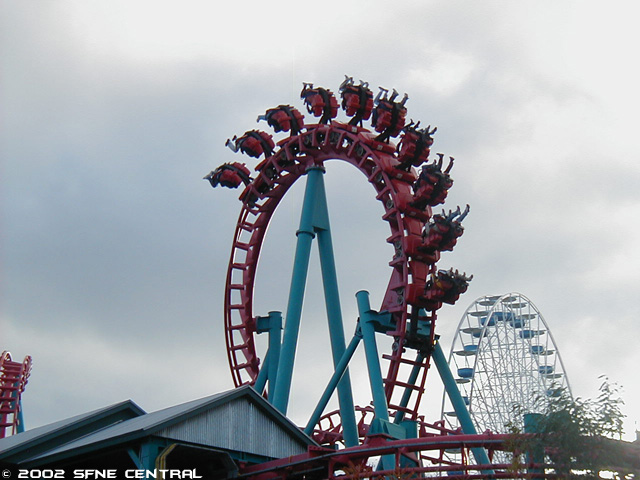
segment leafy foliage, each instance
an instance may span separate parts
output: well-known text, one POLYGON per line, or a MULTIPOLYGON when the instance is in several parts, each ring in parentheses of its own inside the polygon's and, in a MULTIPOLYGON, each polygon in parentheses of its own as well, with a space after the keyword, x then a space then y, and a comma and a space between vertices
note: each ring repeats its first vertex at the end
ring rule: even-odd
MULTIPOLYGON (((577 398, 573 399, 567 391, 558 391, 552 396, 537 400, 544 403, 541 414, 534 414, 529 433, 532 435, 523 435, 520 426, 512 424, 507 426, 513 434, 510 448, 514 453, 512 466, 514 470, 521 470, 528 462, 544 463, 553 469, 558 478, 597 478, 600 470, 625 470, 618 443, 613 439, 620 439, 623 432, 622 426, 624 415, 620 408, 625 404, 619 395, 620 387, 610 383, 607 377, 600 377, 604 380, 600 387, 598 396, 594 400, 577 398)), ((520 410, 519 414, 523 415, 527 413, 520 410)))

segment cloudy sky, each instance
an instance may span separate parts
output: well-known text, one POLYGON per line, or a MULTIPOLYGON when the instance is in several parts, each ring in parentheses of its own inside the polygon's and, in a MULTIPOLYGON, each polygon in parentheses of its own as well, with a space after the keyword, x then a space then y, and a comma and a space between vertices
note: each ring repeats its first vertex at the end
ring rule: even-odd
MULTIPOLYGON (((299 94, 303 81, 337 90, 345 74, 409 94, 409 117, 438 127, 433 150, 457 157, 447 209, 470 203, 472 209, 455 252, 444 254, 440 264, 475 274, 469 290, 456 306, 441 309, 437 330, 447 351, 462 312, 475 298, 488 294, 522 292, 540 309, 553 332, 575 395, 593 397, 604 373, 624 388, 627 438, 632 438, 639 412, 640 325, 635 305, 639 292, 640 145, 637 140, 640 74, 633 61, 640 36, 629 2, 461 2, 216 2, 100 1, 14 2, 0 2, 1 312, 0 346, 19 358, 32 354, 35 368, 22 401, 28 429, 129 398, 149 411, 231 388, 223 337, 222 306, 226 267, 239 206, 238 191, 211 188, 201 177, 222 163, 236 160, 256 163, 223 147, 227 138, 256 127, 255 118, 269 108, 286 102, 302 109, 299 94)), ((373 305, 379 304, 388 280, 391 249, 385 242, 388 231, 371 188, 358 172, 334 161, 326 173, 347 335, 352 333, 356 314, 354 293, 369 289, 373 305)), ((267 240, 257 282, 256 314, 285 308, 302 189, 297 184, 278 211, 267 240)), ((319 338, 324 326, 317 262, 312 264, 291 413, 300 423, 313 407, 319 377, 330 357, 319 338)), ((433 370, 424 414, 429 419, 438 419, 441 388, 433 370)), ((359 400, 368 398, 366 374, 360 367, 351 369, 359 400)))

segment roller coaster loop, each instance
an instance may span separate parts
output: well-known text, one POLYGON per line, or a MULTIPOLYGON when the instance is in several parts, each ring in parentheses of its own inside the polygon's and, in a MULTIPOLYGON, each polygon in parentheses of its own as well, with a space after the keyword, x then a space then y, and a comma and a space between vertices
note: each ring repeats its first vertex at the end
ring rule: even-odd
MULTIPOLYGON (((465 292, 472 277, 454 270, 439 270, 436 266, 442 252, 452 250, 463 231, 461 223, 469 209, 432 214, 432 208, 443 203, 453 182, 450 176, 453 158, 445 165, 443 153, 434 160, 428 160, 436 129, 405 121, 407 95, 397 102, 398 93, 382 89, 375 99, 365 82, 357 86, 350 77, 340 86, 343 110, 352 119, 347 123, 337 121, 338 103, 331 91, 305 83, 301 96, 309 112, 321 120, 307 125, 302 114, 292 106, 280 105, 259 116, 276 131, 289 134, 276 142, 270 133, 254 129, 226 141, 231 150, 259 159, 253 178, 244 163, 225 163, 205 177, 214 187, 220 185, 235 188, 245 186, 240 195, 242 206, 236 226, 227 276, 224 301, 224 317, 228 358, 235 386, 251 384, 282 412, 287 412, 312 240, 318 241, 334 368, 334 374, 305 429, 321 444, 330 446, 340 442, 349 447, 358 446, 367 434, 388 433, 397 439, 414 437, 428 428, 419 410, 433 353, 439 348, 435 332, 436 312, 445 303, 452 304, 465 292), (332 159, 347 162, 361 172, 373 187, 384 209, 383 219, 391 228, 387 242, 392 246, 391 275, 379 312, 370 308, 367 292, 357 293, 360 318, 353 338, 347 347, 342 318, 324 182, 325 161, 332 159), (280 312, 269 312, 268 316, 256 316, 253 310, 253 295, 259 255, 271 218, 290 187, 303 176, 307 177, 285 323, 280 312), (364 344, 374 407, 354 407, 347 364, 361 339, 364 344), (255 335, 268 332, 270 348, 261 360, 256 349, 255 335), (378 356, 376 333, 392 337, 391 351, 378 356), (321 415, 334 389, 338 389, 339 411, 321 415), (374 133, 361 125, 371 117, 374 133), (401 136, 397 146, 390 139, 401 136), (387 364, 383 375, 381 360, 387 364)), ((489 463, 483 449, 476 449, 477 463, 489 463)), ((464 433, 476 434, 471 423, 464 433)), ((460 396, 454 382, 451 394, 460 396)))

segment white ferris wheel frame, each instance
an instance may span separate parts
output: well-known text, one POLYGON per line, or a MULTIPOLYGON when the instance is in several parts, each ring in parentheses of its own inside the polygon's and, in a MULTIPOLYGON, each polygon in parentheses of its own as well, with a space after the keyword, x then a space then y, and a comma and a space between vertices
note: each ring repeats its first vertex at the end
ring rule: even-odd
MULTIPOLYGON (((548 404, 549 397, 558 396, 563 389, 571 396, 571 390, 562 359, 550 329, 541 313, 527 297, 517 292, 501 295, 479 297, 467 308, 458 325, 448 360, 451 370, 476 427, 479 432, 507 433, 507 424, 522 425, 522 413, 541 413, 548 404)), ((459 424, 446 395, 443 395, 442 417, 454 430, 459 424)))

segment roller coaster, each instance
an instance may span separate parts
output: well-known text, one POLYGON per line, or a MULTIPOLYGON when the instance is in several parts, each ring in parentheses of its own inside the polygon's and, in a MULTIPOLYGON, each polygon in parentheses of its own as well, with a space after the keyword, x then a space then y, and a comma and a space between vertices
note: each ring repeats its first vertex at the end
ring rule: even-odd
MULTIPOLYGON (((407 119, 407 95, 381 88, 375 97, 367 82, 346 78, 339 87, 340 103, 333 91, 305 82, 300 97, 314 121, 306 124, 303 114, 292 105, 279 105, 258 116, 257 122, 265 121, 280 138, 264 130, 252 129, 225 142, 232 151, 257 159, 253 171, 242 162, 227 162, 203 177, 214 187, 242 188, 240 195, 241 207, 232 242, 224 296, 224 326, 229 365, 235 386, 251 385, 285 416, 288 410, 296 355, 306 353, 297 351, 312 244, 317 239, 333 367, 329 381, 302 429, 319 443, 304 454, 240 468, 239 477, 256 480, 282 478, 333 479, 434 477, 439 478, 546 478, 544 455, 515 451, 514 436, 494 427, 479 433, 469 411, 470 393, 461 394, 458 384, 472 377, 481 383, 483 372, 468 365, 456 365, 456 379, 442 350, 436 333, 437 311, 445 304, 454 304, 467 289, 473 275, 437 267, 442 253, 453 250, 464 231, 462 222, 469 213, 469 205, 434 214, 433 209, 444 202, 453 183, 451 172, 455 160, 440 153, 430 159, 436 129, 407 119), (389 225, 390 277, 378 311, 371 307, 368 291, 356 292, 358 315, 353 336, 347 344, 340 300, 324 177, 329 159, 345 162, 363 174, 383 208, 382 220, 389 225), (260 255, 274 213, 297 180, 306 179, 285 317, 280 311, 255 312, 254 295, 260 255), (434 364, 444 385, 448 412, 456 421, 427 423, 419 408, 425 396, 425 383, 430 366, 434 364), (359 344, 363 343, 372 401, 365 405, 356 405, 348 367, 359 344), (329 400, 337 393, 339 409, 328 412, 329 400), (380 354, 378 338, 386 338, 389 350, 380 354), (341 106, 347 120, 336 119, 341 106), (371 119, 371 130, 363 125, 371 119)), ((528 362, 544 380, 562 378, 560 356, 556 365, 550 356, 555 350, 537 339, 549 329, 536 324, 544 320, 523 296, 484 297, 475 303, 482 307, 466 310, 475 325, 460 324, 459 335, 470 333, 459 348, 468 364, 470 354, 490 349, 499 325, 503 341, 516 335, 528 362)), ((637 452, 624 450, 629 465, 637 464, 637 452)), ((523 422, 524 434, 535 433, 534 422, 523 422)), ((474 402, 483 402, 478 390, 474 402)), ((281 283, 271 274, 271 283, 281 283)), ((523 413, 530 418, 540 413, 523 413)))
MULTIPOLYGON (((332 91, 304 83, 301 98, 316 122, 305 124, 304 115, 291 105, 280 105, 259 115, 281 138, 256 128, 226 141, 230 150, 257 159, 253 170, 241 162, 225 163, 204 177, 214 187, 240 188, 241 207, 233 238, 224 294, 224 327, 229 367, 236 387, 250 385, 284 415, 288 415, 296 356, 307 353, 298 348, 303 305, 313 242, 317 239, 333 367, 325 389, 312 406, 302 430, 316 441, 304 453, 259 463, 234 448, 235 462, 232 475, 244 480, 291 479, 451 478, 456 479, 509 478, 548 478, 543 453, 518 450, 513 435, 501 433, 489 420, 506 418, 504 395, 494 393, 513 390, 508 383, 492 383, 484 376, 490 369, 518 377, 519 385, 526 383, 540 391, 553 397, 564 371, 554 342, 543 318, 527 298, 513 294, 480 298, 464 313, 451 354, 457 377, 453 374, 436 335, 437 312, 446 304, 454 304, 466 290, 473 276, 437 266, 442 253, 453 250, 464 230, 462 225, 470 206, 434 213, 433 208, 443 204, 453 183, 451 176, 454 159, 441 154, 429 159, 436 129, 407 119, 407 96, 382 88, 375 98, 366 81, 356 84, 350 76, 340 86, 341 107, 349 120, 337 121, 340 104, 332 91), (358 314, 352 339, 346 341, 324 177, 329 159, 345 162, 363 174, 383 208, 382 220, 389 225, 390 277, 378 309, 372 309, 368 291, 356 292, 358 314), (276 210, 296 181, 306 179, 285 317, 280 311, 261 312, 253 307, 261 250, 276 210), (426 375, 433 364, 445 386, 447 414, 455 417, 455 422, 426 422, 420 408, 425 396, 426 375), (371 396, 367 405, 355 405, 349 369, 359 344, 363 344, 371 396), (485 354, 497 350, 520 351, 518 370, 512 364, 485 354), (331 411, 328 404, 335 395, 339 409, 331 411), (481 405, 490 411, 477 409, 472 419, 470 405, 481 405), (462 395, 459 386, 467 382, 470 389, 462 395), (362 124, 371 119, 372 131, 362 124)), ((20 404, 31 370, 31 356, 18 363, 5 351, 0 358, 0 437, 25 431, 20 404)), ((620 448, 621 465, 638 467, 638 448, 620 448)), ((280 283, 272 274, 271 283, 280 283)))
POLYGON ((382 88, 375 98, 367 83, 347 77, 339 88, 342 108, 349 121, 338 121, 339 101, 331 90, 305 83, 300 95, 308 111, 318 121, 305 124, 304 115, 291 105, 278 105, 258 117, 284 138, 278 139, 266 131, 253 129, 227 140, 228 148, 258 160, 253 172, 242 162, 225 163, 204 177, 214 187, 243 188, 240 194, 241 208, 234 234, 224 296, 224 320, 229 366, 236 386, 251 384, 285 415, 288 407, 312 242, 317 239, 334 370, 326 388, 303 429, 323 447, 291 462, 283 461, 246 470, 245 475, 257 478, 281 475, 284 470, 305 472, 316 468, 320 455, 342 472, 350 465, 366 476, 372 475, 365 460, 378 455, 377 474, 401 469, 438 475, 500 476, 498 468, 507 469, 506 465, 491 465, 492 452, 504 447, 505 436, 476 432, 435 334, 437 311, 445 304, 454 304, 466 290, 472 277, 453 269, 438 269, 441 253, 452 250, 463 233, 462 221, 469 212, 469 206, 434 214, 432 209, 444 202, 453 183, 451 175, 454 159, 438 153, 436 159, 429 158, 436 127, 420 128, 420 122, 407 121, 407 96, 382 88), (339 293, 324 179, 328 159, 346 162, 361 172, 373 188, 384 209, 382 218, 390 227, 390 278, 379 310, 371 309, 368 291, 356 293, 359 315, 353 339, 346 343, 339 293), (281 312, 253 312, 254 288, 260 254, 271 219, 280 203, 295 182, 305 177, 306 183, 285 320, 281 312), (419 409, 425 393, 426 376, 432 362, 436 365, 462 426, 457 430, 447 429, 442 422, 426 423, 419 409), (348 365, 361 340, 364 347, 372 400, 369 405, 355 406, 348 365), (391 351, 379 354, 376 335, 390 336, 391 351), (325 413, 330 398, 337 389, 339 410, 325 413), (266 333, 268 349, 259 353, 256 337, 266 333), (448 462, 444 453, 453 450, 459 451, 456 463, 448 462), (373 131, 362 125, 370 118, 373 131))

